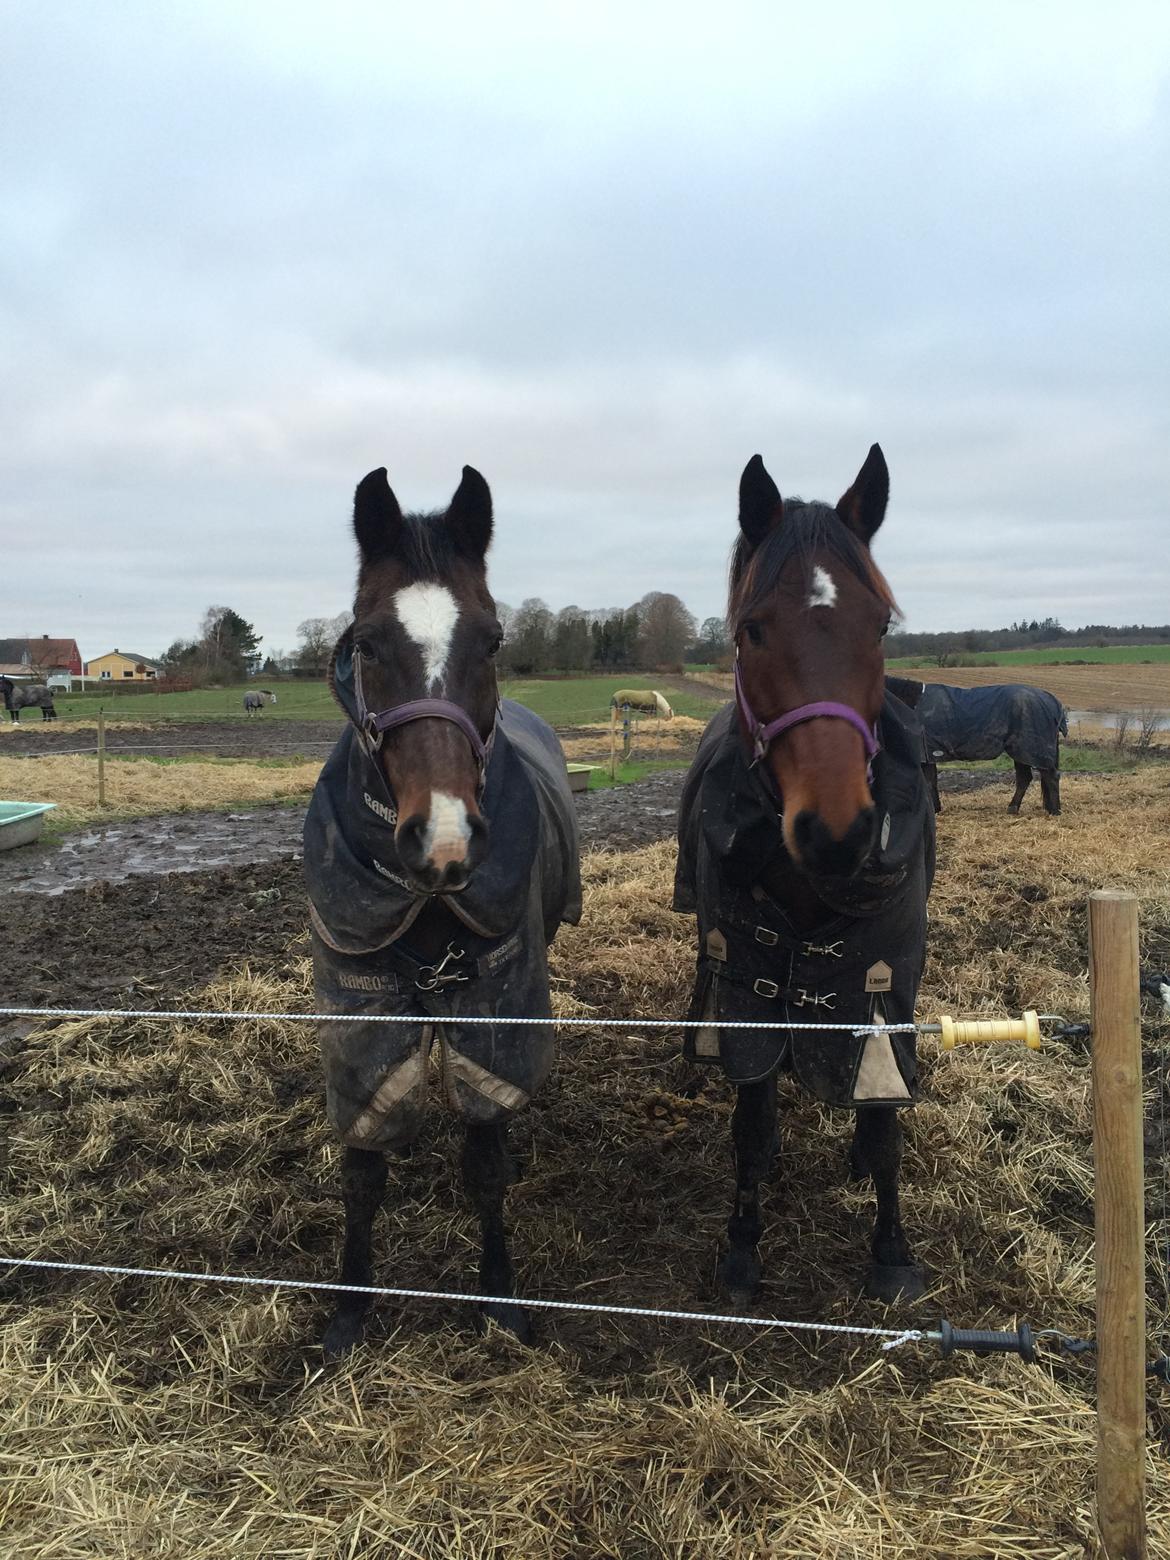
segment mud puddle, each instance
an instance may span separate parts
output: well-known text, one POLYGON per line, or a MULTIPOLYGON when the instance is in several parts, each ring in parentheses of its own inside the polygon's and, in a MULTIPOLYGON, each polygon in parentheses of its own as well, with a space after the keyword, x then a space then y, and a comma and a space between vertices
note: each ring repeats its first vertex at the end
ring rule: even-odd
POLYGON ((304 807, 269 806, 231 812, 196 812, 123 820, 70 833, 57 842, 10 851, 0 855, 0 893, 30 893, 54 896, 98 882, 118 884, 137 876, 208 872, 227 867, 250 866, 300 855, 304 807))

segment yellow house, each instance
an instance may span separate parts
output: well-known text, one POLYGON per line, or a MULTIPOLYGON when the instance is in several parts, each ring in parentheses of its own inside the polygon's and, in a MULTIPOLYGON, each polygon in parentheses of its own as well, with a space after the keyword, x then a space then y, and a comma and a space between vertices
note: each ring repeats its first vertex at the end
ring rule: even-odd
POLYGON ((110 652, 86 662, 85 677, 103 681, 139 681, 152 680, 161 675, 161 669, 158 664, 143 656, 132 652, 122 652, 116 648, 110 652))

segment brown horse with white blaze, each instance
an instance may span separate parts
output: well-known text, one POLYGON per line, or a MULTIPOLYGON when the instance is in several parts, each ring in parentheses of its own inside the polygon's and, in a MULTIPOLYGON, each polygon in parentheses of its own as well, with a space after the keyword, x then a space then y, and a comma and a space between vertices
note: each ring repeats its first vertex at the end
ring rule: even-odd
MULTIPOLYGON (((553 1065, 552 1030, 514 1021, 551 1016, 546 948, 562 922, 579 918, 580 896, 576 818, 562 751, 552 730, 530 712, 498 696, 494 658, 502 633, 485 573, 493 525, 491 495, 482 475, 466 466, 459 487, 443 513, 402 513, 383 468, 369 474, 355 491, 354 528, 361 553, 353 625, 341 636, 330 667, 330 687, 350 720, 317 782, 306 819, 304 860, 312 915, 314 974, 325 1075, 329 1120, 344 1147, 342 1181, 346 1220, 341 1282, 360 1289, 372 1283, 371 1231, 387 1182, 387 1156, 407 1151, 423 1123, 437 1055, 437 1089, 464 1127, 462 1175, 481 1228, 480 1290, 485 1312, 524 1339, 532 1327, 515 1294, 502 1210, 514 1169, 506 1138, 507 1121, 541 1088, 553 1065)), ((371 1296, 343 1293, 324 1335, 326 1354, 340 1356, 363 1336, 371 1296)))
POLYGON ((710 723, 686 782, 680 812, 675 909, 698 912, 698 957, 688 1054, 696 1061, 719 1061, 738 1091, 733 1123, 737 1189, 721 1276, 736 1301, 747 1302, 760 1284, 761 1188, 778 1146, 776 1078, 784 1070, 822 1102, 856 1110, 852 1171, 873 1178, 878 1204, 865 1292, 883 1300, 919 1294, 925 1282, 902 1229, 897 1188, 902 1139, 897 1110, 914 1099, 916 1064, 912 1032, 878 1032, 880 1025, 911 1023, 925 951, 926 900, 934 870, 933 815, 922 774, 923 742, 920 724, 910 708, 885 692, 881 643, 897 605, 869 550, 887 508, 890 481, 882 451, 874 444, 856 479, 835 505, 784 499, 757 455, 742 472, 739 497, 739 532, 732 555, 728 619, 736 648, 735 700, 710 723), (746 1031, 722 1027, 720 1021, 775 1026, 746 1031))

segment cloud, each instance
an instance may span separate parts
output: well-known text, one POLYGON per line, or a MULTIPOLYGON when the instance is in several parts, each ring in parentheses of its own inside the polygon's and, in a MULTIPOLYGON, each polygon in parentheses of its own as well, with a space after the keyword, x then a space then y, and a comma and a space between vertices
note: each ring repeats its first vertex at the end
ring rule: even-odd
POLYGON ((125 640, 159 648, 192 628, 209 600, 229 600, 275 644, 290 645, 301 618, 338 611, 353 588, 348 500, 363 471, 387 463, 404 504, 442 504, 469 460, 492 482, 500 518, 492 581, 502 598, 609 604, 672 589, 701 617, 720 611, 739 469, 759 449, 783 490, 835 498, 878 438, 891 464, 894 501, 877 550, 914 628, 999 622, 1024 614, 1078 621, 1165 619, 1164 594, 1149 566, 1164 537, 1168 235, 1162 191, 1170 119, 1165 8, 1124 5, 1105 26, 1091 9, 995 7, 968 18, 931 8, 820 7, 814 19, 751 3, 692 13, 675 6, 475 9, 201 5, 163 14, 140 6, 17 16, 0 70, 9 126, 0 158, 0 316, 8 370, 0 390, 3 525, 34 554, 50 537, 52 568, 21 567, 20 631, 77 632, 88 652, 125 640))

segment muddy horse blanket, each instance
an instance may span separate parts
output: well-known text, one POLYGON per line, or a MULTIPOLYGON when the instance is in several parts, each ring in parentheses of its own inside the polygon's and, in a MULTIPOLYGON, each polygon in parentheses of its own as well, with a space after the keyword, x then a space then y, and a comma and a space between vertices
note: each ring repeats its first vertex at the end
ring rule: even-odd
MULTIPOLYGON (((546 949, 561 922, 579 920, 581 899, 577 823, 562 752, 553 732, 535 715, 511 701, 502 701, 494 734, 481 807, 491 829, 491 849, 463 891, 444 900, 458 923, 458 932, 439 961, 424 962, 412 951, 409 932, 428 899, 413 890, 399 863, 394 837, 397 814, 381 770, 351 724, 337 743, 314 790, 305 825, 305 868, 310 899, 316 997, 320 1009, 358 1020, 320 1023, 330 1122, 345 1144, 373 1149, 405 1146, 419 1129, 425 1105, 429 1055, 435 1048, 446 1101, 464 1120, 489 1123, 523 1107, 551 1070, 554 1047, 551 1028, 496 1023, 467 1025, 463 1016, 550 1016, 546 949), (419 1015, 421 1022, 390 1025, 359 1020, 373 1014, 419 1015)), ((337 666, 337 694, 353 716, 352 668, 337 666)))
POLYGON ((916 708, 925 728, 930 762, 991 759, 1004 752, 1018 763, 1038 769, 1056 770, 1059 766, 1059 737, 1067 734, 1067 714, 1059 700, 1048 691, 1025 685, 1000 685, 966 688, 931 683, 924 686, 916 708))
POLYGON ((695 1061, 720 1061, 730 1081, 742 1084, 788 1069, 807 1092, 827 1103, 852 1106, 910 1103, 916 1096, 917 1066, 914 1034, 871 1036, 803 1029, 800 1023, 892 1023, 912 1021, 925 955, 926 903, 934 872, 934 817, 922 770, 925 755, 922 729, 912 709, 887 693, 879 723, 881 750, 874 762, 872 791, 879 821, 877 844, 860 873, 852 879, 817 879, 813 887, 826 912, 814 933, 799 934, 760 880, 791 869, 769 780, 745 759, 731 704, 710 722, 687 778, 680 810, 674 909, 698 914, 699 953, 690 1017, 710 1022, 688 1033, 686 1052, 695 1061), (720 1020, 772 1022, 775 1028, 737 1031, 720 1027, 720 1020))

